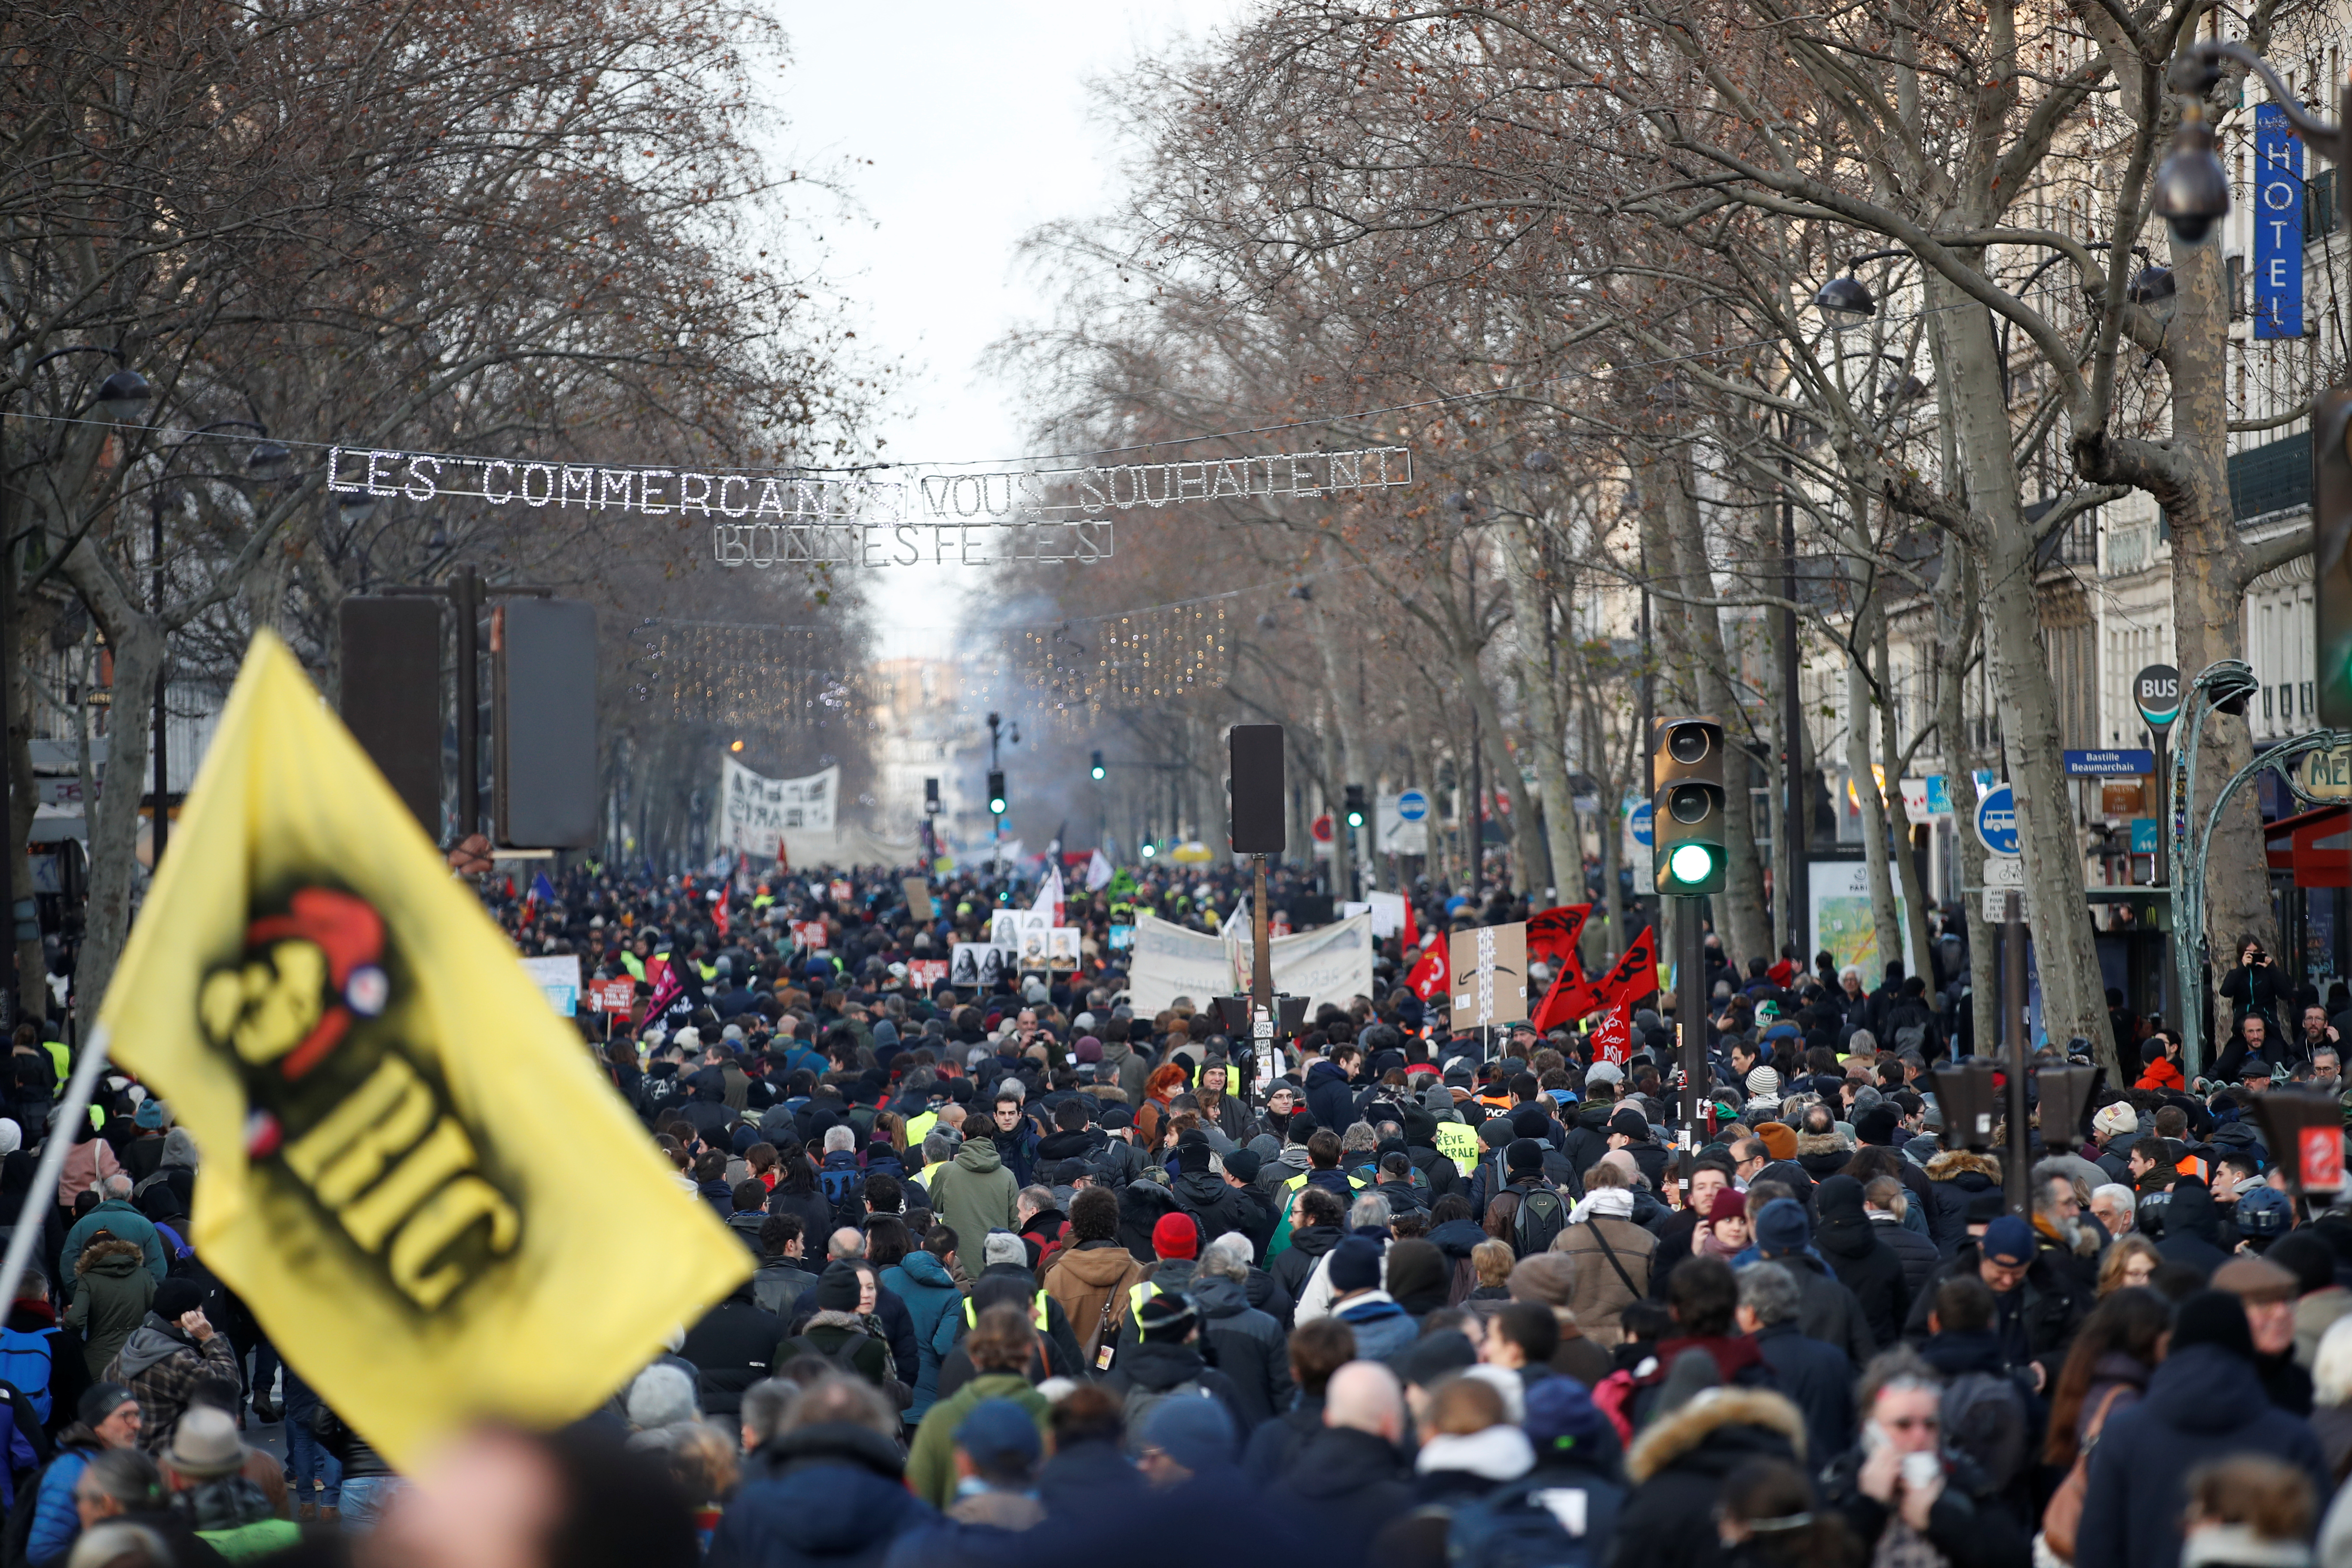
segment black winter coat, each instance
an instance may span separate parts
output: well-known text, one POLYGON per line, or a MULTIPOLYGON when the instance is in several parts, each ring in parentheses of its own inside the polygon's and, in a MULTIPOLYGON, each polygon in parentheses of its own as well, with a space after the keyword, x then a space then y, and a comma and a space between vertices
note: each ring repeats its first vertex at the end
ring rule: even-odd
POLYGON ((1268 1272, 1295 1305, 1317 1262, 1343 1238, 1345 1233, 1339 1226, 1318 1226, 1292 1231, 1288 1247, 1268 1265, 1268 1272))
POLYGON ((1766 1326, 1751 1337, 1780 1391, 1795 1404, 1804 1417, 1808 1455, 1839 1453, 1852 1443, 1854 1421, 1853 1365, 1841 1350, 1803 1334, 1793 1321, 1766 1326))
POLYGON ((771 1374, 771 1358, 782 1334, 777 1316, 757 1305, 752 1280, 747 1279, 726 1300, 712 1309, 689 1331, 678 1353, 697 1368, 700 1405, 706 1415, 738 1415, 743 1391, 771 1374))
POLYGON ((1931 1238, 1895 1221, 1873 1218, 1871 1222, 1877 1238, 1895 1253, 1904 1270, 1906 1319, 1910 1303, 1934 1279, 1943 1260, 1931 1238))
POLYGON ((1654 1419, 1637 1437, 1626 1460, 1626 1476, 1633 1487, 1619 1516, 1612 1561, 1642 1568, 1717 1568, 1722 1557, 1714 1512, 1725 1478, 1744 1460, 1761 1458, 1799 1465, 1804 1423, 1796 1406, 1778 1393, 1731 1387, 1654 1419))
POLYGON ((1772 1259, 1785 1267, 1798 1284, 1801 1299, 1799 1325, 1803 1334, 1838 1348, 1857 1368, 1865 1364, 1877 1349, 1876 1342, 1861 1307, 1852 1292, 1817 1258, 1802 1253, 1783 1255, 1772 1259))
POLYGON ((1823 1219, 1815 1230, 1814 1246, 1835 1277, 1854 1295, 1875 1346, 1892 1346, 1900 1336, 1910 1302, 1902 1262, 1869 1219, 1857 1216, 1823 1219))
MULTIPOLYGON (((1996 1331, 2000 1336, 2004 1359, 2011 1370, 2040 1359, 2053 1381, 2061 1364, 2061 1355, 2094 1303, 2075 1284, 2069 1273, 2045 1254, 2036 1257, 2013 1302, 1996 1296, 1996 1331)), ((1916 1342, 1928 1338, 1927 1318, 1933 1308, 1936 1292, 1944 1279, 1980 1270, 1979 1245, 1971 1241, 1947 1261, 1927 1288, 1914 1298, 1906 1326, 1906 1337, 1916 1342)))
MULTIPOLYGON (((1267 1500, 1272 1512, 1291 1521, 1301 1539, 1317 1542, 1328 1563, 1361 1563, 1371 1540, 1384 1525, 1412 1507, 1413 1489, 1406 1457, 1393 1445, 1375 1435, 1346 1427, 1318 1427, 1296 1449, 1286 1473, 1268 1489, 1267 1500)), ((1715 1531, 1711 1518, 1706 1522, 1710 1540, 1715 1531)))
POLYGON ((2254 1368, 2245 1358, 2218 1344, 2203 1343, 2176 1351, 2154 1372, 2143 1399, 2111 1415, 2093 1452, 2077 1540, 2076 1568, 2133 1568, 2180 1560, 2182 1479, 2191 1468, 2227 1454, 2254 1452, 2294 1465, 2311 1478, 2316 1497, 2327 1497, 2333 1485, 2320 1444, 2306 1422, 2278 1410, 2262 1396, 2254 1368))
POLYGON ((1239 1188, 1230 1185, 1223 1177, 1202 1170, 1175 1176, 1171 1191, 1178 1207, 1192 1215, 1201 1226, 1201 1245, 1204 1249, 1208 1243, 1227 1233, 1238 1232, 1247 1236, 1253 1221, 1261 1214, 1239 1188))
POLYGON ((1952 1150, 1937 1155, 1924 1167, 1932 1185, 1933 1205, 1927 1215, 1931 1238, 1942 1255, 1948 1259, 1968 1239, 1967 1211, 1969 1200, 1980 1193, 2000 1190, 1999 1166, 1992 1159, 1964 1150, 1952 1150))
POLYGON ((1201 1315, 1202 1337, 1211 1344, 1214 1364, 1232 1384, 1242 1418, 1238 1432, 1244 1436, 1289 1406, 1297 1388, 1288 1366, 1286 1334, 1277 1319, 1251 1306, 1244 1287, 1227 1279, 1196 1277, 1189 1294, 1201 1315))

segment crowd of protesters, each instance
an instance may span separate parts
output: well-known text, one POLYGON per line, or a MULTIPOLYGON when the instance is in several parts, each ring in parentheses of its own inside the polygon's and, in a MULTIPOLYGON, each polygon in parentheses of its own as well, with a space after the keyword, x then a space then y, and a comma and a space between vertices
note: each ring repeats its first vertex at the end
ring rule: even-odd
MULTIPOLYGON (((6 1561, 84 1568, 247 1560, 383 1563, 1024 1564, 1227 1561, 1424 1565, 1624 1564, 2352 1568, 2352 1219, 2289 1195, 2251 1108, 2263 1092, 2339 1092, 2335 1020, 2246 949, 2221 988, 2238 1016, 2211 1078, 2188 1076, 2171 1031, 2116 1006, 2114 1027, 2138 1077, 2101 1089, 2078 1129, 2032 1128, 2025 1213, 2011 1211, 2004 1132, 1946 1138, 1928 1071, 1969 1041, 1948 993, 1918 978, 1759 960, 1714 973, 1702 1119, 1685 1130, 1666 1020, 1640 1011, 1624 1059, 1600 1059, 1580 1028, 1453 1036, 1391 942, 1370 994, 1320 1006, 1274 1061, 1234 1047, 1208 996, 1131 1007, 1120 931, 1142 910, 1212 929, 1235 904, 1230 877, 1164 874, 1066 891, 1062 920, 1084 933, 1076 965, 957 992, 928 967, 1035 889, 942 878, 921 915, 899 874, 636 879, 591 869, 489 899, 524 952, 577 953, 585 980, 629 980, 630 1012, 583 1016, 588 1048, 689 1194, 740 1237, 755 1268, 590 1419, 553 1436, 484 1430, 419 1475, 398 1475, 272 1349, 184 1239, 201 1156, 164 1105, 117 1077, 72 1144, 38 1257, 0 1336, 6 1561), (251 1434, 283 1420, 283 1463, 251 1434)), ((0 1144, 38 1144, 65 1060, 29 1030, 18 1037, 0 1144)), ((1524 904, 1423 890, 1421 932, 1526 917, 1524 904)), ((0 1198, 29 1192, 30 1149, 0 1150, 0 1198)))

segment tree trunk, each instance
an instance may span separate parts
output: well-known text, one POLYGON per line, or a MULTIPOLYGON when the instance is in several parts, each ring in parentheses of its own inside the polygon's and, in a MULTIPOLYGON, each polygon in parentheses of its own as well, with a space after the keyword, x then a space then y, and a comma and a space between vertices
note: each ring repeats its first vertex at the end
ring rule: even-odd
MULTIPOLYGON (((1879 973, 1864 975, 1866 987, 1875 987, 1884 977, 1885 966, 1902 952, 1901 931, 1890 872, 1883 804, 1874 782, 1871 765, 1874 707, 1865 670, 1859 658, 1848 656, 1848 713, 1846 750, 1850 784, 1859 805, 1879 973)), ((1854 642, 1866 647, 1873 638, 1869 627, 1880 618, 1876 607, 1866 605, 1857 617, 1863 624, 1854 627, 1854 642)))
POLYGON ((1559 708, 1552 657, 1549 598, 1539 578, 1539 556, 1534 519, 1506 519, 1501 526, 1505 574, 1511 596, 1514 640, 1521 668, 1538 794, 1543 809, 1551 884, 1559 900, 1571 902, 1581 897, 1581 857, 1572 791, 1565 762, 1565 725, 1559 708))
MULTIPOLYGON (((35 899, 27 843, 38 804, 38 788, 30 759, 31 708, 22 648, 28 626, 17 596, 16 550, 0 546, 0 603, 8 606, 9 634, 0 645, 0 699, 5 699, 10 795, 8 855, 11 884, 16 900, 35 899)), ((44 942, 37 936, 14 945, 22 1019, 39 1025, 50 1012, 44 942)), ((18 536, 16 496, 13 490, 0 490, 0 540, 13 540, 18 536)), ((13 931, 13 911, 0 909, 0 920, 13 931)))
POLYGON ((1703 711, 1717 715, 1725 724, 1726 890, 1717 903, 1717 928, 1726 960, 1737 974, 1746 957, 1770 956, 1775 950, 1764 915, 1761 870, 1756 849, 1748 752, 1738 741, 1739 707, 1732 690, 1718 612, 1712 605, 1696 602, 1714 597, 1714 574, 1685 464, 1670 463, 1663 499, 1670 526, 1669 536, 1676 566, 1675 587, 1688 599, 1685 644, 1691 683, 1703 711))
MULTIPOLYGON (((2194 500, 2171 506, 2173 613, 2177 664, 2187 681, 2216 660, 2244 657, 2245 559, 2227 485, 2226 297, 2219 235, 2195 246, 2173 245, 2176 303, 2167 355, 2173 392, 2171 459, 2194 500)), ((2243 789, 2213 828, 2204 880, 2207 952, 2224 968, 2234 963, 2238 942, 2250 933, 2273 952, 2278 945, 2255 790, 2243 789)), ((2228 780, 2252 759, 2250 726, 2243 721, 2220 715, 2208 720, 2201 740, 2198 797, 2190 805, 2191 820, 2200 823, 2228 780)), ((2209 1017, 2205 1033, 2210 1060, 2228 1032, 2226 1025, 2209 1017)), ((2174 744, 2189 744, 2185 724, 2174 744)))
MULTIPOLYGON (((1929 952, 1927 916, 1932 906, 1922 883, 1901 783, 1903 765, 1891 705, 1878 726, 1882 765, 1886 779, 1879 793, 1889 828, 1888 842, 1903 907, 1908 915, 1908 972, 1932 986, 1936 973, 1929 952)), ((1881 692, 1891 692, 1887 617, 1880 616, 1877 624, 1874 652, 1877 687, 1881 692)))
POLYGON ((2056 700, 2042 647, 2032 537, 2021 514, 2011 428, 1990 318, 1937 275, 1929 274, 1930 304, 1948 312, 1943 328, 1973 528, 1980 531, 1986 592, 1986 631, 2022 842, 2024 870, 2037 917, 2034 926, 2047 1037, 2059 1042, 2076 1036, 2095 1040, 2105 1025, 2104 992, 2084 901, 2081 858, 2063 777, 2056 700))
POLYGON ((75 980, 80 1019, 85 1026, 95 1018, 129 931, 132 897, 139 875, 135 851, 149 742, 148 726, 163 647, 160 622, 126 595, 89 541, 76 543, 61 570, 89 607, 111 650, 113 676, 106 784, 86 815, 91 861, 83 939, 77 959, 75 980))

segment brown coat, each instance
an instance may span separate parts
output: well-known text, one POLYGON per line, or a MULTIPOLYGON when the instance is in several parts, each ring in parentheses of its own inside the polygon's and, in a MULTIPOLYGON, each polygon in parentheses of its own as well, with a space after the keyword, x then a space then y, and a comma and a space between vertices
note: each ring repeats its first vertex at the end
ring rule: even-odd
POLYGON ((1656 1245, 1655 1237, 1630 1219, 1594 1214, 1583 1223, 1568 1226, 1554 1240, 1550 1250, 1570 1255, 1576 1263, 1575 1283, 1568 1304, 1583 1336, 1612 1350, 1623 1339, 1619 1320, 1624 1308, 1647 1295, 1656 1245), (1596 1237, 1596 1227, 1615 1255, 1615 1267, 1596 1237))
POLYGON ((1050 1297, 1062 1305, 1074 1333, 1078 1336, 1086 1363, 1092 1369, 1102 1340, 1106 1307, 1113 1337, 1129 1310, 1132 1287, 1148 1277, 1146 1269, 1125 1247, 1113 1240, 1100 1245, 1089 1243, 1060 1252, 1048 1270, 1043 1287, 1050 1297))

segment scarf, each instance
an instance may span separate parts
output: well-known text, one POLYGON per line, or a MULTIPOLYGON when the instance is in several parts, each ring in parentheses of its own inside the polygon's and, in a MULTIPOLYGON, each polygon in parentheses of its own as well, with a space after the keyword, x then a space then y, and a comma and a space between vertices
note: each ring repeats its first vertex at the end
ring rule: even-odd
POLYGON ((1597 1214, 1629 1220, 1633 1207, 1633 1192, 1624 1188, 1594 1188, 1571 1207, 1569 1221, 1571 1225, 1585 1223, 1597 1214))

